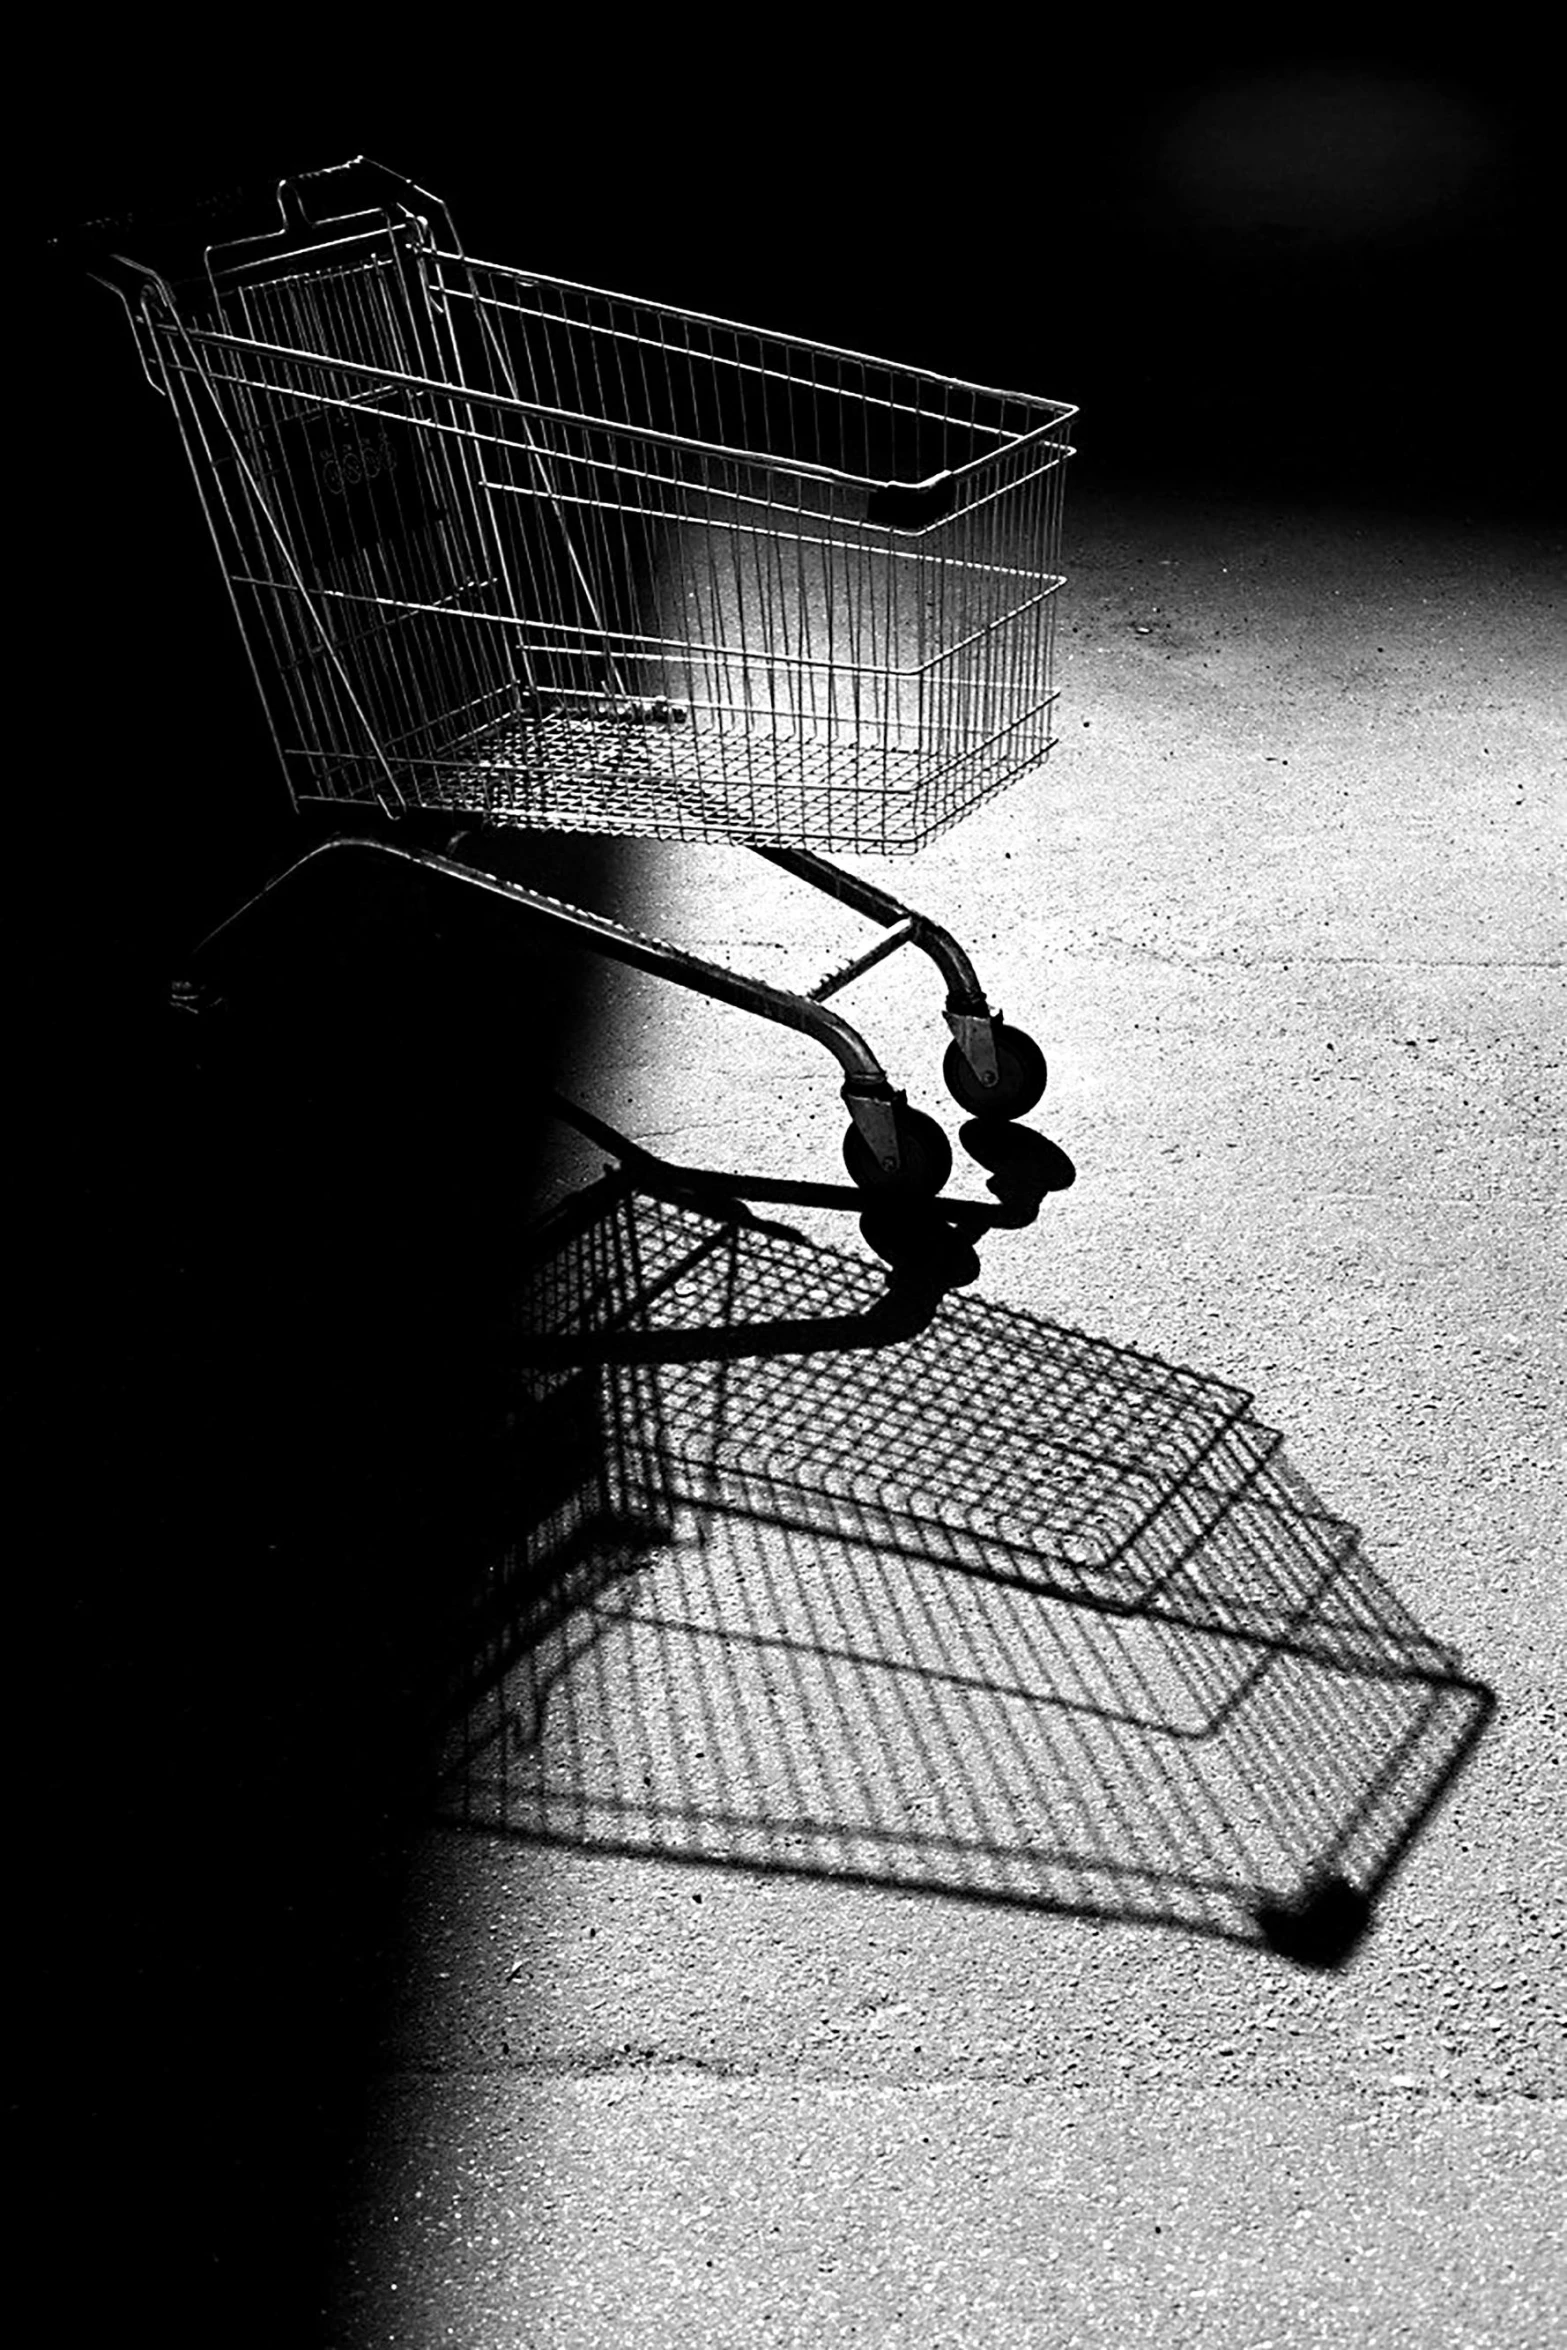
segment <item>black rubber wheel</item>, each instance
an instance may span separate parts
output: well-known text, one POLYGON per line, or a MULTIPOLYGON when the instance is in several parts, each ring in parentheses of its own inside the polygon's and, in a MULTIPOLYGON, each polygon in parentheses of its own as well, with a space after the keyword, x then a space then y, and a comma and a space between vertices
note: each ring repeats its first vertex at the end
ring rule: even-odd
POLYGON ((982 1085, 955 1041, 949 1046, 943 1064, 943 1080, 954 1099, 974 1117, 1004 1120, 1022 1117, 1039 1102, 1047 1087, 1047 1065, 1042 1051, 1026 1033, 999 1022, 994 1028, 998 1070, 994 1086, 982 1085))
POLYGON ((944 1130, 926 1114, 900 1104, 895 1114, 901 1165, 895 1174, 882 1166, 856 1125, 851 1125, 843 1140, 843 1160, 854 1183, 865 1191, 884 1191, 933 1196, 941 1191, 952 1171, 952 1150, 944 1130))

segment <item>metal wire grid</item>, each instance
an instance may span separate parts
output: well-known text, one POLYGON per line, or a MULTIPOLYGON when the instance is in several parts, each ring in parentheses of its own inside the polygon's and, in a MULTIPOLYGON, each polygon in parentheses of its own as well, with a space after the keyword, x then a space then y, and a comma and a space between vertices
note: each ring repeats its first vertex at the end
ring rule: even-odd
POLYGON ((911 850, 1040 758, 1048 747, 1057 551, 1069 410, 466 259, 403 227, 345 236, 288 261, 250 261, 216 274, 208 300, 154 321, 154 335, 297 795, 442 807, 529 825, 911 850), (905 495, 876 485, 935 477, 936 491, 905 495))
MULTIPOLYGON (((1240 1391, 1044 1324, 963 1298, 947 1300, 925 1344, 854 1346, 851 1325, 871 1304, 874 1271, 783 1235, 604 1193, 539 1258, 529 1329, 541 1405, 597 1371, 596 1408, 623 1430, 611 1477, 632 1539, 604 1542, 602 1470, 575 1477, 581 1504, 574 1605, 544 1614, 550 1561, 535 1548, 497 1573, 533 1594, 532 1633, 473 1681, 453 1728, 447 1791, 455 1817, 549 1840, 1148 1919, 1257 1938, 1259 1902, 1290 1900, 1327 1869, 1369 1888, 1382 1878, 1483 1719, 1484 1699, 1372 1575, 1354 1542, 1273 1450, 1151 1605, 1106 1605, 1089 1576, 1061 1606, 1045 1560, 1027 1577, 1015 1539, 977 1543, 1000 1458, 989 1410, 1023 1388, 1050 1418, 1036 1375, 1079 1376, 1065 1419, 1081 1444, 1133 1451, 1144 1405, 1156 1451, 1168 1446, 1167 1388, 1229 1421, 1240 1391), (682 1389, 683 1361, 722 1356, 728 1361, 776 1379, 766 1460, 713 1460, 709 1390, 682 1389), (952 1419, 979 1449, 922 1533, 905 1506, 898 1473, 919 1446, 900 1409, 921 1394, 920 1430, 949 1457, 943 1424, 952 1419), (858 1429, 863 1471, 832 1487, 820 1475, 822 1419, 858 1429), (1118 1436, 1096 1429, 1119 1361, 1133 1400, 1118 1436), (573 1332, 592 1338, 572 1368, 548 1344, 573 1332), (826 1341, 795 1374, 813 1314, 826 1341), (874 1397, 890 1384, 898 1409, 880 1415, 874 1397)), ((1030 1453, 1031 1472, 1049 1484, 1065 1443, 1030 1453)))

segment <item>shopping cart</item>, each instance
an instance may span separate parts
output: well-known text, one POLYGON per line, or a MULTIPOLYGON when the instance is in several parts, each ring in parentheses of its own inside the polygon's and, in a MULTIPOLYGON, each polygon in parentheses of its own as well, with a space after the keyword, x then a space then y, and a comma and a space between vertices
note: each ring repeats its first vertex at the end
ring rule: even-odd
POLYGON ((1057 551, 1071 409, 469 258, 437 198, 359 157, 280 184, 276 227, 193 249, 182 271, 117 253, 92 265, 126 302, 148 378, 173 404, 293 801, 352 812, 353 826, 300 857, 205 942, 197 956, 314 858, 346 851, 401 861, 504 897, 558 936, 814 1037, 839 1061, 850 1119, 844 1161, 857 1184, 939 1192, 952 1166, 943 1129, 914 1109, 828 998, 903 944, 922 948, 947 982, 945 1084, 972 1116, 1021 1117, 1043 1094, 1046 1062, 1033 1040, 991 1011, 966 952, 947 931, 819 852, 911 852, 1042 759, 1049 748, 1057 551), (737 841, 880 926, 877 940, 803 996, 714 964, 485 868, 485 845, 508 827, 737 841), (437 848, 418 845, 431 817, 466 828, 437 848))

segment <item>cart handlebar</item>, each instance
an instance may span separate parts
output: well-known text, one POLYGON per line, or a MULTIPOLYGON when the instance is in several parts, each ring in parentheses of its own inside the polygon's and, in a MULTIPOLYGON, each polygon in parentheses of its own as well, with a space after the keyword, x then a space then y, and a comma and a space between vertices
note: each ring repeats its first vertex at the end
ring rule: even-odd
POLYGON ((389 168, 363 155, 279 179, 268 188, 230 187, 182 205, 177 214, 148 209, 83 222, 50 238, 48 247, 56 260, 81 270, 116 294, 129 315, 147 378, 158 392, 164 389, 147 337, 148 299, 171 316, 178 311, 172 285, 205 271, 210 277, 215 260, 233 266, 303 243, 347 222, 397 214, 436 223, 454 251, 459 250, 448 212, 440 199, 389 168), (255 228, 268 192, 276 204, 277 224, 267 230, 255 228))
POLYGON ((334 241, 343 234, 363 233, 367 225, 417 221, 426 234, 432 228, 460 254, 450 215, 441 199, 400 174, 362 155, 340 163, 286 176, 274 183, 279 222, 270 229, 254 231, 207 245, 203 259, 210 279, 241 271, 325 239, 334 241))
POLYGON ((290 175, 272 182, 225 188, 170 212, 154 208, 87 221, 69 227, 49 240, 52 252, 135 300, 145 291, 149 280, 164 286, 201 273, 214 257, 253 248, 260 252, 370 214, 399 214, 431 220, 458 251, 449 215, 442 200, 397 172, 362 155, 340 163, 290 175), (273 225, 263 226, 268 197, 276 207, 273 225))
POLYGON ((281 179, 277 184, 277 200, 285 227, 305 232, 369 209, 388 209, 388 202, 412 211, 445 211, 439 199, 403 176, 363 155, 281 179))

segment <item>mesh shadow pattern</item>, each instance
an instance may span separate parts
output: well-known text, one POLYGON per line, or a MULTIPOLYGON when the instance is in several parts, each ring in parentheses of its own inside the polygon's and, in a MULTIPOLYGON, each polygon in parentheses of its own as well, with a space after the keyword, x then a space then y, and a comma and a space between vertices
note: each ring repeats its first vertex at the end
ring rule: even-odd
POLYGON ((450 1716, 443 1785, 448 1816, 480 1828, 676 1860, 804 1873, 1275 1941, 1316 1904, 1359 1920, 1483 1724, 1490 1701, 1371 1572, 1355 1527, 1326 1513, 1238 1387, 963 1293, 911 1304, 879 1265, 822 1248, 785 1229, 644 1195, 616 1176, 575 1200, 539 1238, 521 1334, 527 1399, 516 1440, 542 1479, 492 1582, 450 1716))

